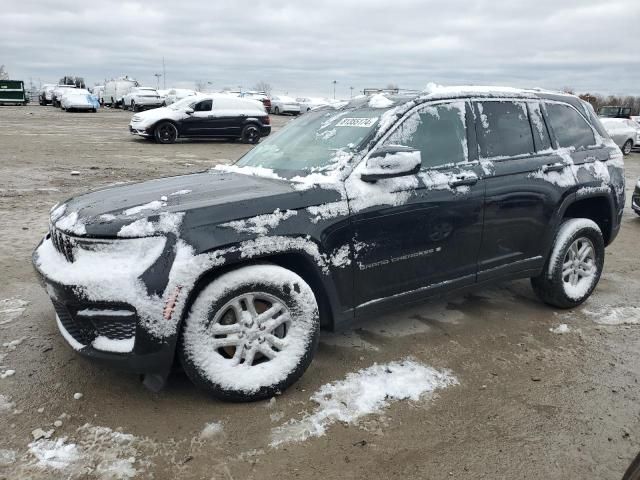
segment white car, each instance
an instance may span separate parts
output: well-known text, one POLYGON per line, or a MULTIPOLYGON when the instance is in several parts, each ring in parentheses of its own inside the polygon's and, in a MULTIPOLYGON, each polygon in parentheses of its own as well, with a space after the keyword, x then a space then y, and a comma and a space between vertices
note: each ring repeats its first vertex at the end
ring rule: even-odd
POLYGON ((278 115, 287 113, 297 115, 301 113, 300 105, 294 98, 282 95, 276 96, 271 96, 271 113, 278 115))
POLYGON ((295 99, 300 105, 300 112, 305 113, 315 108, 328 105, 332 102, 327 99, 315 97, 299 97, 295 99))
POLYGON ((164 100, 165 106, 168 106, 176 102, 184 99, 190 96, 195 96, 199 94, 193 90, 185 89, 170 89, 167 94, 164 100))
POLYGON ((632 120, 623 118, 602 118, 601 116, 600 121, 609 135, 620 148, 624 155, 628 155, 631 151, 634 145, 640 145, 640 126, 632 120))
POLYGON ((73 110, 80 111, 80 110, 96 112, 99 106, 99 103, 96 97, 91 94, 87 89, 69 89, 61 98, 60 102, 62 110, 70 111, 73 110))
POLYGON ((56 86, 55 84, 43 84, 40 90, 39 97, 39 105, 46 105, 51 103, 52 97, 52 93, 56 86))
POLYGON ((133 79, 128 77, 124 77, 115 80, 111 80, 106 83, 103 94, 103 104, 116 108, 122 104, 123 97, 133 89, 139 87, 139 83, 133 79))
POLYGON ((122 107, 125 111, 130 108, 133 112, 150 108, 156 108, 162 106, 164 102, 164 100, 155 88, 149 87, 138 87, 133 89, 123 97, 122 107))
POLYGON ((58 85, 51 91, 51 100, 52 106, 56 107, 60 107, 60 101, 65 92, 69 89, 76 89, 75 85, 58 85))

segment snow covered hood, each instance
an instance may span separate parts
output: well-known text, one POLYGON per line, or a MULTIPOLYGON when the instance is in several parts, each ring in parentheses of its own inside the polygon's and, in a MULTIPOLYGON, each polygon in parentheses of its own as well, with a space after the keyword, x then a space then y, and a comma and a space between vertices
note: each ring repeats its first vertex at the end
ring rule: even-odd
POLYGON ((336 191, 302 192, 295 189, 288 180, 214 171, 163 178, 144 182, 118 186, 86 193, 70 199, 52 209, 51 222, 60 230, 72 235, 102 238, 112 238, 126 236, 144 236, 150 232, 124 234, 122 228, 144 219, 154 222, 165 222, 169 218, 174 225, 166 225, 158 231, 168 232, 182 225, 188 228, 221 223, 270 212, 284 204, 289 208, 302 208, 329 200, 336 195, 336 191))

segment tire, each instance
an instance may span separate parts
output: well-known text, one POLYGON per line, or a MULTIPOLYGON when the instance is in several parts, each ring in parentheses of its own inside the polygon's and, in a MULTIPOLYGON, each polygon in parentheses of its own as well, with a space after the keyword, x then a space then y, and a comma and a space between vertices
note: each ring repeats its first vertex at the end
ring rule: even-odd
POLYGON ((279 115, 280 113, 280 111, 278 107, 276 107, 278 106, 274 107, 274 113, 275 115, 279 115))
POLYGON ((122 106, 122 108, 125 112, 128 108, 125 102, 123 100, 122 106))
POLYGON ((577 218, 564 221, 561 225, 556 236, 552 250, 543 271, 539 276, 531 278, 531 283, 534 291, 543 302, 558 308, 573 308, 583 303, 591 294, 599 282, 604 263, 604 241, 601 230, 596 223, 589 219, 577 218))
POLYGON ((131 102, 131 109, 133 112, 137 112, 138 110, 138 108, 133 100, 131 102))
POLYGON ((626 470, 622 480, 640 480, 640 454, 638 454, 626 470))
POLYGON ((93 108, 92 111, 93 113, 97 113, 97 109, 95 108, 93 108))
POLYGON ((317 303, 311 287, 295 273, 282 267, 269 264, 247 266, 225 273, 206 286, 197 296, 183 325, 179 356, 187 376, 198 386, 221 400, 240 402, 254 401, 269 398, 287 388, 300 378, 311 362, 317 348, 319 337, 319 319, 317 303))
POLYGON ((630 139, 624 143, 624 144, 622 148, 622 152, 624 155, 628 155, 630 154, 633 147, 633 141, 630 139))
POLYGON ((154 130, 154 137, 158 143, 165 144, 171 144, 176 142, 178 135, 177 127, 173 123, 166 121, 158 123, 154 130))
POLYGON ((252 144, 257 144, 260 140, 261 137, 259 129, 256 125, 250 124, 244 127, 241 135, 241 139, 243 143, 252 144))

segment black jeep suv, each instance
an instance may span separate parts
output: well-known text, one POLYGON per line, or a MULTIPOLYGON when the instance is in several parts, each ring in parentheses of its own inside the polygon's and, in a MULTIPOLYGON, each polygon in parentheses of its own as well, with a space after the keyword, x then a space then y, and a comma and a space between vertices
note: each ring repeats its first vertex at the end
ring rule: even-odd
POLYGON ((506 279, 528 277, 541 300, 557 308, 572 308, 584 302, 596 287, 603 267, 605 249, 618 234, 624 201, 623 155, 601 126, 590 106, 573 96, 537 90, 441 87, 415 96, 375 96, 356 99, 343 106, 317 109, 294 121, 231 165, 200 173, 160 179, 86 193, 52 209, 50 230, 33 254, 33 262, 55 307, 57 325, 65 339, 81 354, 144 373, 151 384, 162 385, 177 354, 189 378, 216 396, 232 400, 251 400, 268 397, 292 384, 306 370, 315 352, 321 327, 332 329, 386 309, 399 308, 432 295, 506 279))

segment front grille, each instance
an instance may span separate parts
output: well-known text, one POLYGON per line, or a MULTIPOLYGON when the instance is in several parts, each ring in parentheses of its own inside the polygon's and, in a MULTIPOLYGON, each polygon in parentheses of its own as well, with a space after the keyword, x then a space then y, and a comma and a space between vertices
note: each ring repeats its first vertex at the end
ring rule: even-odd
POLYGON ((57 315, 61 323, 65 329, 75 340, 84 345, 90 344, 95 338, 95 333, 91 325, 89 325, 77 322, 75 317, 71 313, 63 304, 53 300, 53 305, 57 315))
POLYGON ((105 337, 111 340, 123 340, 135 337, 136 331, 136 311, 127 305, 109 304, 107 308, 91 306, 81 305, 74 305, 69 307, 57 301, 53 301, 54 308, 63 326, 74 339, 84 345, 89 345, 99 336, 105 337))
POLYGON ((132 317, 124 317, 120 318, 114 317, 109 318, 103 317, 95 317, 93 323, 98 335, 106 337, 113 340, 122 340, 134 337, 136 328, 135 321, 132 317))
POLYGON ((50 230, 51 239, 54 247, 57 251, 63 255, 67 261, 72 262, 74 261, 74 242, 71 237, 63 233, 54 227, 53 226, 50 230))

